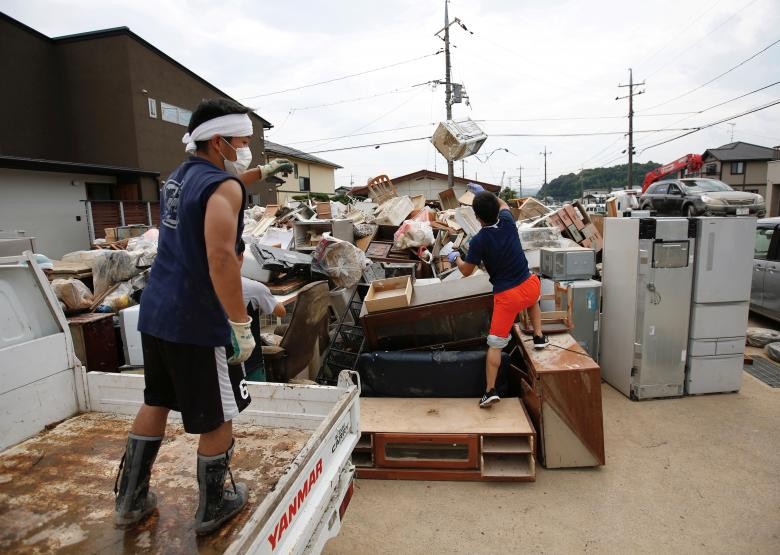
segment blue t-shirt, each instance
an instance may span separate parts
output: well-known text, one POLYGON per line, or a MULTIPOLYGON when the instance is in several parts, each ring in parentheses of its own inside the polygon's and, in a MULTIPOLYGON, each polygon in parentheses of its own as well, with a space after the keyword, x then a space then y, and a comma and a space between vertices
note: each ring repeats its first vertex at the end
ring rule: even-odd
POLYGON ((483 261, 489 275, 495 293, 499 293, 519 285, 530 277, 528 263, 521 245, 516 225, 509 210, 503 208, 499 213, 498 220, 495 225, 484 227, 471 239, 465 261, 478 266, 483 261))
MULTIPOLYGON (((207 201, 219 185, 226 180, 235 179, 241 187, 246 205, 246 190, 239 180, 202 157, 192 156, 173 172, 162 187, 160 206, 161 213, 157 255, 151 269, 149 280, 142 294, 138 328, 141 332, 172 342, 212 347, 229 345, 230 331, 227 317, 213 287, 209 273, 204 234, 204 224, 207 201)), ((240 240, 243 229, 243 210, 238 213, 236 246, 240 240)))

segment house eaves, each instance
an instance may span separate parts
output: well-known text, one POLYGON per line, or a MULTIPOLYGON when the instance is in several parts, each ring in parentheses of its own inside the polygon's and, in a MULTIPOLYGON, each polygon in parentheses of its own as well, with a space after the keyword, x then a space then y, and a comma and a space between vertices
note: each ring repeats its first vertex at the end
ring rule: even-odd
POLYGON ((777 155, 776 151, 772 148, 762 146, 743 142, 735 142, 716 148, 706 150, 702 156, 703 159, 712 158, 723 162, 738 161, 762 161, 775 159, 777 155))
POLYGON ((342 166, 296 149, 279 144, 266 140, 265 143, 265 150, 267 154, 270 153, 276 154, 280 156, 296 158, 302 160, 321 165, 331 167, 335 169, 342 169, 342 166))
POLYGON ((140 176, 159 177, 159 172, 118 166, 91 164, 20 157, 0 155, 0 168, 51 172, 117 176, 121 175, 130 176, 140 176))

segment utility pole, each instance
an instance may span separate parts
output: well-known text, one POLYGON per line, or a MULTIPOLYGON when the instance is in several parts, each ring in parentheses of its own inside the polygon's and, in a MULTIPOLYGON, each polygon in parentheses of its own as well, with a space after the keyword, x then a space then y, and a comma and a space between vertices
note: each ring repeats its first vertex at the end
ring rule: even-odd
MULTIPOLYGON (((447 120, 452 120, 452 101, 451 68, 449 34, 449 25, 448 6, 449 0, 445 0, 444 40, 445 44, 445 94, 446 114, 447 120)), ((448 188, 454 188, 454 162, 449 159, 447 163, 448 171, 448 188)))
POLYGON ((522 190, 522 166, 518 166, 518 177, 519 193, 519 197, 522 198, 523 197, 522 190))
POLYGON ((547 157, 553 153, 551 152, 546 150, 546 145, 544 148, 544 152, 540 152, 539 154, 544 156, 544 185, 547 185, 547 157))
POLYGON ((731 126, 730 133, 730 142, 733 142, 734 138, 734 129, 736 125, 736 123, 730 122, 726 124, 730 126, 731 126))
POLYGON ((616 100, 628 98, 629 100, 629 108, 628 115, 629 125, 628 134, 629 142, 627 152, 628 150, 628 171, 627 178, 628 180, 626 189, 631 189, 633 182, 633 157, 634 153, 633 142, 633 97, 636 95, 643 94, 645 91, 634 93, 634 87, 644 86, 645 82, 634 84, 632 69, 629 68, 629 85, 617 85, 620 87, 629 87, 629 95, 622 97, 616 97, 616 100))

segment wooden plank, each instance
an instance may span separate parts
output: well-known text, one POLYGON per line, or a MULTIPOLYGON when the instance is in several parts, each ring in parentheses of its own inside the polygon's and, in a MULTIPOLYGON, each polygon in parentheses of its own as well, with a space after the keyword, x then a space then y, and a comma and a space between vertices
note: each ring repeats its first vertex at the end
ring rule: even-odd
POLYGON ((509 454, 516 454, 533 453, 532 442, 533 436, 482 436, 482 442, 481 451, 484 455, 486 453, 509 454))
POLYGON ((519 398, 506 398, 487 410, 479 408, 477 399, 467 398, 374 398, 361 398, 361 432, 375 432, 421 434, 501 434, 532 435, 534 431, 519 398))

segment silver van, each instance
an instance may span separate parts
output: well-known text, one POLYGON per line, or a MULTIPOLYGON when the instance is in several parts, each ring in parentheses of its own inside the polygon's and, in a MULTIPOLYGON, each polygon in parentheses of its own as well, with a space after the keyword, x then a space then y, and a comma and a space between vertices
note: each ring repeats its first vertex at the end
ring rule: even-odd
POLYGON ((757 225, 753 265, 750 310, 779 322, 780 322, 780 217, 758 219, 757 225))

